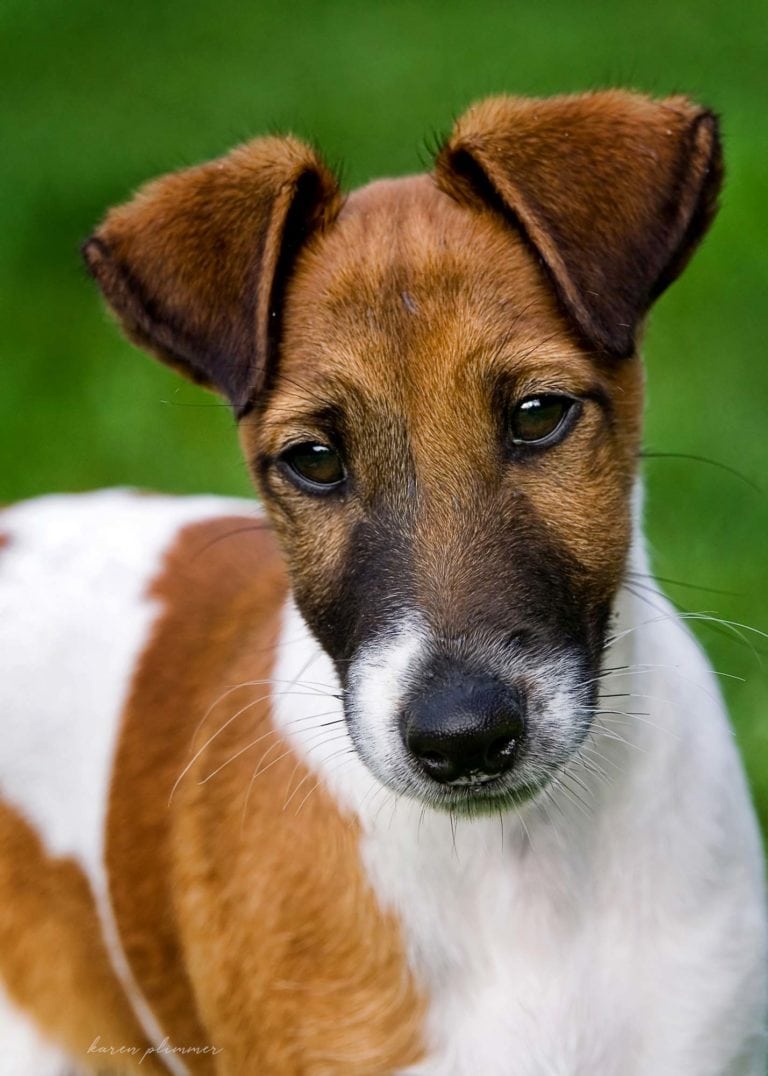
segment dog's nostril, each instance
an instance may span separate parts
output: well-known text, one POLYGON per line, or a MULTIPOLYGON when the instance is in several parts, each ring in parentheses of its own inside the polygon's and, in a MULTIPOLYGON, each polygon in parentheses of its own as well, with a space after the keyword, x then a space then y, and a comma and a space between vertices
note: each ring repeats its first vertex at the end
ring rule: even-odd
POLYGON ((500 773, 512 763, 517 745, 514 736, 504 735, 496 738, 487 748, 485 754, 485 770, 489 773, 500 773))
POLYGON ((423 770, 433 779, 442 783, 447 783, 455 779, 458 775, 458 771, 454 762, 447 756, 436 751, 423 751, 421 752, 412 752, 418 760, 423 770))

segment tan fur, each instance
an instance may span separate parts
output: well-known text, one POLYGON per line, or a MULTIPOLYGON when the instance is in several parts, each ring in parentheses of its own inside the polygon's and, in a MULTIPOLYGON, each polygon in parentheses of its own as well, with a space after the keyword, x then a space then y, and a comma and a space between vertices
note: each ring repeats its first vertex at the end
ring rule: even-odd
MULTIPOLYGON (((178 541, 152 591, 166 609, 139 669, 126 715, 116 763, 110 814, 108 858, 115 912, 128 959, 144 993, 175 1046, 213 1045, 216 1058, 185 1055, 193 1071, 324 1074, 386 1072, 414 1061, 420 1054, 421 1003, 409 978, 396 925, 379 911, 361 872, 356 825, 344 818, 270 727, 269 681, 286 581, 271 538, 247 520, 231 519, 189 527, 178 541), (168 797, 194 750, 212 737, 209 746, 168 797), (301 790, 285 811, 282 806, 301 783, 301 790), (226 721, 244 706, 248 708, 225 729, 226 721)), ((329 708, 321 696, 317 709, 329 708)))
MULTIPOLYGON (((629 535, 629 495, 639 443, 643 372, 638 358, 598 365, 578 346, 539 270, 522 241, 495 217, 468 213, 442 194, 428 177, 378 182, 350 197, 332 233, 307 247, 286 300, 284 349, 276 387, 260 420, 240 424, 247 459, 273 453, 292 439, 324 439, 309 417, 323 401, 348 413, 352 442, 347 448, 358 488, 372 496, 385 485, 415 535, 423 602, 446 609, 460 607, 470 593, 495 586, 495 578, 477 579, 484 565, 468 535, 481 534, 491 519, 508 519, 531 507, 578 561, 601 595, 611 593, 623 567, 629 535), (517 385, 517 397, 555 390, 579 393, 597 385, 610 399, 614 414, 610 422, 596 403, 588 403, 579 426, 565 443, 535 462, 517 466, 499 458, 490 384, 501 372, 517 385), (413 451, 417 488, 397 500, 404 443, 413 451), (485 267, 479 286, 476 265, 485 267)), ((344 564, 349 533, 365 512, 365 496, 350 498, 342 510, 304 496, 277 479, 280 494, 276 522, 301 589, 320 591, 344 564)))
POLYGON ((148 1053, 140 1068, 139 1063, 150 1045, 140 1028, 112 968, 101 937, 101 929, 88 883, 77 863, 68 858, 54 858, 47 854, 32 827, 7 804, 0 802, 0 906, 6 911, 0 918, 0 978, 14 1002, 33 1016, 50 1038, 95 1067, 105 1063, 103 1055, 87 1052, 93 1042, 126 1047, 116 1063, 122 1071, 160 1073, 167 1070, 148 1053))

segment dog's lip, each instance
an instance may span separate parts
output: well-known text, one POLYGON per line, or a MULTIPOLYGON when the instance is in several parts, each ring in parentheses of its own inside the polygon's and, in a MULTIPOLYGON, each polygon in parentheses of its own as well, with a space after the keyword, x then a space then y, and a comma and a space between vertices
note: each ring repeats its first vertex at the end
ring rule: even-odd
POLYGON ((547 784, 546 780, 537 783, 529 782, 518 784, 511 783, 508 775, 502 775, 471 784, 467 780, 442 784, 433 781, 426 788, 422 782, 419 787, 410 789, 409 794, 436 809, 460 812, 463 808, 473 814, 479 809, 485 808, 495 811, 502 809, 517 809, 535 798, 547 784))
POLYGON ((443 782, 443 787, 463 787, 471 789, 483 787, 501 782, 501 775, 492 775, 484 774, 479 771, 473 771, 468 774, 447 782, 443 782))
POLYGON ((527 786, 518 786, 511 782, 508 776, 504 774, 482 780, 461 780, 436 786, 447 791, 449 796, 467 798, 468 795, 483 799, 516 797, 526 795, 528 790, 527 786))

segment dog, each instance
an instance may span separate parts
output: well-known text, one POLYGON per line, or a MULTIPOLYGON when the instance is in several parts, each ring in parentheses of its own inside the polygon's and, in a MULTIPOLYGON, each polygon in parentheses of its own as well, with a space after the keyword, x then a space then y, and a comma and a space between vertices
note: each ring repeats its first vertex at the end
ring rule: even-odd
POLYGON ((83 247, 86 264, 130 339, 231 403, 261 502, 114 491, 43 498, 7 508, 0 524, 0 638, 4 747, 0 769, 0 1071, 14 1076, 63 1072, 544 1076, 764 1076, 766 1055, 766 919, 761 840, 715 678, 701 650, 652 578, 642 536, 638 467, 644 377, 637 346, 649 306, 680 273, 715 215, 722 170, 717 118, 687 99, 614 90, 546 99, 492 98, 468 109, 438 151, 432 173, 375 182, 346 196, 315 150, 291 136, 256 139, 216 161, 159 178, 111 213, 83 247))

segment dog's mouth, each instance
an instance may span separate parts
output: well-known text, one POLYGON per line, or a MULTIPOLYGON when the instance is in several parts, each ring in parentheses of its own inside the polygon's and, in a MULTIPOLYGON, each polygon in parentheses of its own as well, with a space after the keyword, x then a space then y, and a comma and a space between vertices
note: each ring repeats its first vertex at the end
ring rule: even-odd
POLYGON ((553 641, 554 632, 510 645, 493 633, 479 630, 459 636, 438 635, 423 618, 411 617, 363 645, 341 678, 346 726, 358 757, 375 778, 394 793, 420 802, 435 810, 474 815, 513 810, 540 796, 577 754, 592 726, 602 649, 577 641, 553 641))
POLYGON ((477 790, 484 786, 494 785, 500 782, 501 778, 497 775, 489 775, 477 770, 471 771, 467 774, 446 782, 447 786, 451 788, 460 787, 465 787, 471 790, 477 790))
POLYGON ((363 755, 363 761, 379 780, 397 794, 420 802, 429 808, 442 813, 469 818, 516 811, 543 794, 551 782, 555 780, 558 767, 553 768, 551 773, 524 780, 506 774, 493 777, 479 775, 476 779, 471 776, 443 784, 431 780, 416 772, 405 774, 400 770, 393 773, 383 772, 378 765, 372 766, 363 755))
POLYGON ((542 793, 549 782, 545 780, 537 784, 521 784, 511 785, 509 781, 501 776, 473 783, 455 784, 441 788, 424 790, 417 793, 417 797, 436 810, 467 817, 473 817, 519 809, 542 793))

